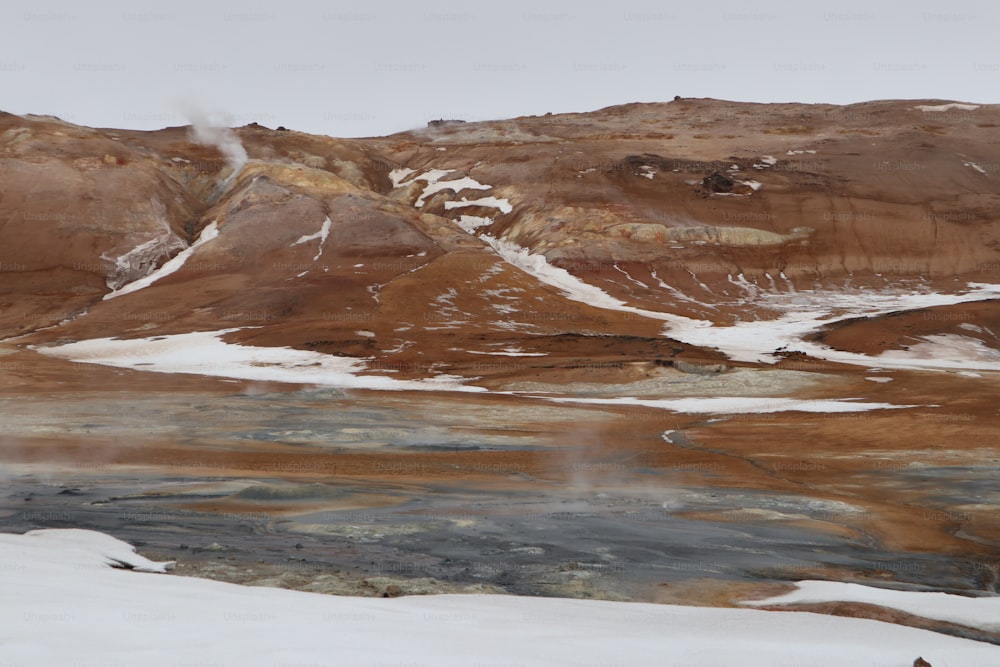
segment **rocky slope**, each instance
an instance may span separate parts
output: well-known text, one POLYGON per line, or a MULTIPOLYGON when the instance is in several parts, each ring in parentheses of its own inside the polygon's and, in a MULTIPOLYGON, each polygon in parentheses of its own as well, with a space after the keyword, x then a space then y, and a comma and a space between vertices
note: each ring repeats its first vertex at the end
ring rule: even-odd
MULTIPOLYGON (((59 329, 61 338, 190 330, 223 325, 257 325, 253 340, 409 363, 412 357, 389 350, 429 345, 431 340, 479 337, 487 343, 565 333, 653 336, 657 322, 569 301, 500 259, 480 233, 523 247, 632 306, 724 323, 777 317, 796 303, 796 292, 823 289, 849 294, 866 289, 955 290, 970 282, 991 282, 1000 268, 996 210, 1000 205, 995 134, 1000 112, 990 107, 923 101, 877 102, 841 107, 825 105, 757 105, 694 99, 662 104, 624 105, 586 114, 520 118, 508 121, 446 124, 378 139, 340 140, 249 125, 230 135, 249 156, 238 166, 216 147, 199 144, 187 127, 148 132, 79 128, 48 117, 0 117, 2 267, 4 300, 0 333, 15 336, 89 314, 59 329), (218 238, 195 249, 181 268, 137 293, 110 297, 193 244, 212 222, 218 238)), ((449 364, 448 348, 468 346, 465 340, 434 346, 449 364)))

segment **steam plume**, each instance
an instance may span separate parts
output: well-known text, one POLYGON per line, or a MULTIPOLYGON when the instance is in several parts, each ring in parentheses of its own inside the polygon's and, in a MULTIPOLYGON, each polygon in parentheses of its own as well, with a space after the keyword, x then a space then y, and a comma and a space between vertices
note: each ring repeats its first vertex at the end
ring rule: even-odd
POLYGON ((232 172, 227 180, 233 180, 248 161, 248 155, 239 138, 230 128, 212 122, 210 116, 204 110, 193 105, 186 104, 182 111, 192 126, 191 132, 194 140, 202 144, 214 146, 224 155, 232 172))

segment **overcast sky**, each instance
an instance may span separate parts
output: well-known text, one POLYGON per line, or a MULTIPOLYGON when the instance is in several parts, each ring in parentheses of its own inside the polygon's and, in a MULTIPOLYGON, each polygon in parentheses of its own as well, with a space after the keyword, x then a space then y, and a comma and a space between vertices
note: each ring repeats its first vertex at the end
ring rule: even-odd
POLYGON ((648 0, 509 0, 484 3, 429 0, 264 1, 171 0, 167 2, 96 0, 0 0, 0 109, 16 113, 52 114, 85 125, 150 129, 187 123, 182 109, 197 106, 237 126, 251 121, 340 137, 384 134, 420 126, 434 118, 490 119, 549 112, 585 111, 625 102, 670 100, 676 95, 762 102, 787 101, 847 103, 885 98, 938 98, 987 103, 1000 102, 1000 4, 989 0, 848 1, 813 3, 801 0, 675 2, 648 0))

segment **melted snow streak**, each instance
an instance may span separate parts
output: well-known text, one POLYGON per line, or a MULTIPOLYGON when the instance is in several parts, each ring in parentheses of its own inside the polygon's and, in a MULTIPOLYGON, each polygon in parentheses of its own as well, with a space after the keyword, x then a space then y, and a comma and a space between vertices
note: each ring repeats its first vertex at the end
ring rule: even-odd
POLYGON ((199 332, 125 340, 106 338, 86 340, 59 346, 33 349, 43 354, 73 361, 162 373, 184 373, 241 379, 323 385, 350 388, 380 390, 425 390, 471 392, 485 392, 485 388, 463 385, 454 376, 439 376, 427 379, 406 381, 380 376, 359 375, 365 368, 365 361, 282 347, 257 347, 226 343, 221 336, 240 330, 233 328, 224 330, 199 332))
POLYGON ((173 273, 180 269, 197 248, 218 236, 217 222, 213 221, 204 228, 194 243, 163 264, 161 267, 144 277, 127 284, 117 290, 105 295, 102 299, 107 300, 145 288, 164 277, 173 273))
POLYGON ((636 667, 735 665, 758 667, 791 664, 821 667, 910 665, 918 654, 934 665, 1000 665, 1000 647, 876 621, 804 613, 494 595, 434 595, 382 599, 324 595, 264 587, 248 587, 202 579, 121 571, 107 566, 119 560, 144 566, 130 545, 98 532, 77 530, 48 530, 19 535, 0 534, 0 649, 5 665, 115 664, 160 667, 186 664, 230 666, 332 664, 360 667, 419 664, 452 667, 485 664, 543 665, 624 664, 636 667))
POLYGON ((527 249, 508 241, 484 234, 479 237, 492 248, 506 262, 527 273, 543 283, 557 288, 568 299, 606 309, 633 313, 649 318, 662 320, 696 322, 688 318, 631 307, 595 286, 586 283, 564 269, 552 266, 543 255, 532 253, 527 249))
POLYGON ((326 217, 319 231, 310 235, 304 235, 291 244, 292 247, 306 243, 315 240, 319 240, 318 250, 316 255, 312 258, 314 262, 322 256, 325 243, 328 237, 332 223, 329 217, 326 217))
POLYGON ((979 165, 973 162, 969 161, 963 161, 963 165, 971 168, 984 175, 988 175, 988 172, 979 165))

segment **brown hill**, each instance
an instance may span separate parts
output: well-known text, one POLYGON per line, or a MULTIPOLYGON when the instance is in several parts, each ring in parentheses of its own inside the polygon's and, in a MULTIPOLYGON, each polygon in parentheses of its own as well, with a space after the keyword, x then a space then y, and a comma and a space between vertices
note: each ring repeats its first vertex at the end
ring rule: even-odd
POLYGON ((479 232, 515 242, 632 306, 725 323, 779 315, 762 296, 814 289, 879 288, 909 284, 949 292, 969 281, 991 281, 999 272, 1000 149, 993 138, 1000 114, 994 107, 923 101, 889 101, 850 105, 762 105, 690 99, 661 104, 631 104, 587 113, 444 125, 376 139, 340 140, 250 125, 236 130, 250 161, 236 174, 216 148, 195 143, 187 127, 145 132, 80 128, 49 117, 0 116, 0 266, 4 271, 0 335, 25 334, 88 313, 87 317, 58 328, 60 338, 166 333, 252 322, 258 342, 324 349, 334 345, 345 354, 385 355, 400 347, 462 348, 468 335, 499 341, 570 332, 655 335, 657 322, 576 303, 502 262, 487 244, 453 224, 464 214, 483 218, 479 232), (109 292, 147 274, 186 247, 214 220, 220 237, 197 248, 182 268, 138 292, 102 301, 109 292), (438 186, 467 178, 471 188, 430 188, 421 175, 443 169, 438 186), (448 287, 460 292, 450 312, 435 304, 448 287), (706 179, 714 174, 736 186, 729 192, 713 192, 706 179), (390 171, 413 170, 394 188, 390 171), (406 336, 391 335, 402 320, 413 326, 406 336), (329 218, 328 237, 295 243, 318 234, 329 218), (359 328, 376 333, 371 341, 357 338, 359 328))

